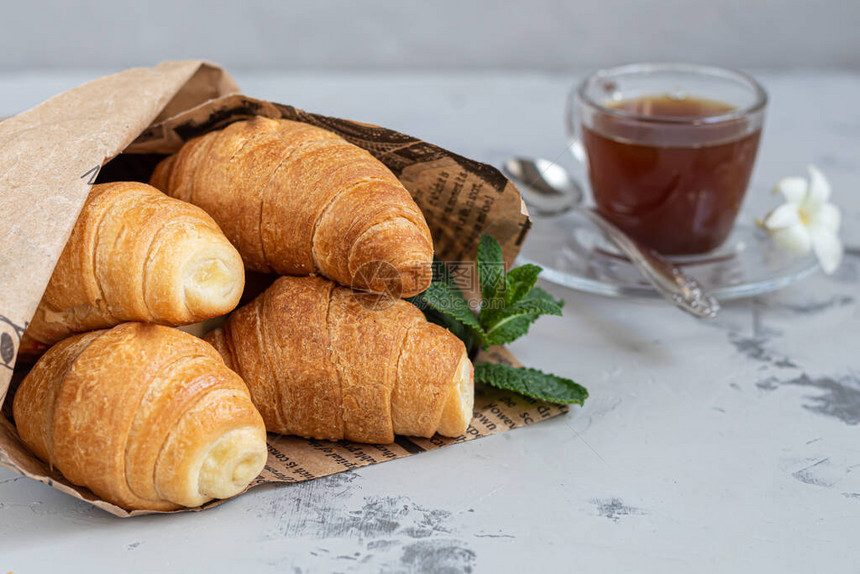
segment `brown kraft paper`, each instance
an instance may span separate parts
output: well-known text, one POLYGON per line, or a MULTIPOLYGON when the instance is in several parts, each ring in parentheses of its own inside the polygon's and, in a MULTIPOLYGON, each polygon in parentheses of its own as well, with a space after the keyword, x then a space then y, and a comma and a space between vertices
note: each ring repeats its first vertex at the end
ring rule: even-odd
MULTIPOLYGON (((172 61, 150 68, 133 69, 92 81, 0 123, 0 198, 3 210, 0 214, 0 391, 0 403, 7 394, 13 374, 17 380, 23 374, 15 369, 16 352, 23 332, 31 318, 89 191, 101 172, 111 179, 149 155, 173 153, 188 139, 254 116, 291 119, 323 127, 370 151, 402 181, 421 208, 433 234, 437 256, 444 261, 473 261, 479 236, 486 232, 499 239, 508 265, 514 260, 531 223, 518 191, 496 169, 403 134, 377 126, 328 117, 241 95, 231 77, 218 66, 200 61, 172 61), (101 169, 120 153, 122 158, 101 169)), ((568 409, 491 388, 477 388, 473 422, 464 435, 456 438, 399 437, 390 446, 321 441, 269 434, 269 456, 265 469, 252 484, 300 482, 510 430, 562 414, 568 409)), ((151 513, 147 511, 129 512, 97 498, 89 490, 72 484, 32 455, 20 441, 8 413, 8 401, 0 420, 0 464, 122 517, 151 513)), ((480 360, 518 365, 516 359, 503 347, 481 352, 480 360)), ((475 283, 463 285, 467 292, 474 292, 475 283)), ((127 179, 141 179, 128 170, 127 179)))

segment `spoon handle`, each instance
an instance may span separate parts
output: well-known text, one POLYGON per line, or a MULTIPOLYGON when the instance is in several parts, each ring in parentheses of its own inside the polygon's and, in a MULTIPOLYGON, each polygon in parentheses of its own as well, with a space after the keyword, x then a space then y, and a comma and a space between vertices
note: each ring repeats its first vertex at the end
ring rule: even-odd
POLYGON ((593 210, 583 207, 577 209, 588 217, 632 262, 663 297, 681 309, 699 318, 707 318, 714 317, 720 309, 719 303, 712 295, 708 294, 698 282, 655 251, 645 246, 624 233, 593 210))

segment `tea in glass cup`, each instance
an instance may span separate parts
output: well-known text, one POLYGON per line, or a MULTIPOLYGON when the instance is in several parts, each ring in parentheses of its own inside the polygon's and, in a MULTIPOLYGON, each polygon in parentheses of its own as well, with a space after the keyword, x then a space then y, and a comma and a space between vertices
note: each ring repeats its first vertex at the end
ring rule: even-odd
POLYGON ((695 254, 709 252, 722 244, 731 231, 748 186, 759 143, 767 97, 756 81, 741 73, 719 68, 686 64, 633 64, 599 71, 585 79, 573 93, 568 106, 568 132, 582 143, 596 209, 607 219, 639 241, 664 254, 695 254))

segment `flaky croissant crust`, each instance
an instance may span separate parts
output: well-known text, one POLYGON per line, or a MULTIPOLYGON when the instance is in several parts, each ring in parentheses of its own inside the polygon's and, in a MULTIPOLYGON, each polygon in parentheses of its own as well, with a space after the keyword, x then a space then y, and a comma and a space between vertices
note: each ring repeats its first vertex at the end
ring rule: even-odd
POLYGON ((199 208, 167 196, 151 186, 134 181, 94 185, 58 262, 25 336, 37 343, 51 344, 73 333, 109 327, 124 321, 141 321, 172 325, 184 325, 225 314, 237 305, 244 286, 244 269, 240 256, 209 215, 199 208))
POLYGON ((261 472, 267 456, 265 426, 241 378, 225 366, 217 351, 203 341, 173 328, 139 323, 124 323, 109 330, 95 331, 70 337, 53 346, 37 363, 18 388, 13 404, 14 419, 22 441, 41 459, 60 471, 71 483, 87 487, 103 499, 127 509, 167 510, 197 506, 215 498, 225 498, 239 493, 261 472))
POLYGON ((199 205, 214 218, 241 253, 249 269, 288 275, 322 274, 348 287, 406 297, 422 292, 431 283, 432 237, 421 211, 398 179, 368 152, 323 129, 298 122, 259 117, 249 121, 241 121, 187 142, 177 154, 162 161, 153 174, 150 183, 172 196, 199 205))
POLYGON ((282 277, 251 303, 236 310, 222 328, 205 336, 224 357, 226 363, 244 378, 270 432, 324 439, 379 443, 392 443, 395 434, 430 437, 435 433, 456 437, 465 431, 471 419, 474 398, 472 366, 462 342, 446 330, 425 320, 422 312, 406 301, 353 292, 321 277, 282 277))

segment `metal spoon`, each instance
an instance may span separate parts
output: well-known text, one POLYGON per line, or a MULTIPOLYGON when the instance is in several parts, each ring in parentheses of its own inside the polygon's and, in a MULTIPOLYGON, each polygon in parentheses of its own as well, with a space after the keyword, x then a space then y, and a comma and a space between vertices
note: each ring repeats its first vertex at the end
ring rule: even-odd
POLYGON ((720 309, 718 301, 704 290, 698 282, 652 249, 631 238, 596 212, 582 205, 584 194, 581 187, 562 166, 546 159, 510 158, 503 166, 504 174, 517 184, 528 207, 536 213, 542 215, 557 215, 573 209, 584 215, 604 233, 630 260, 663 297, 681 309, 699 318, 714 317, 720 309))

